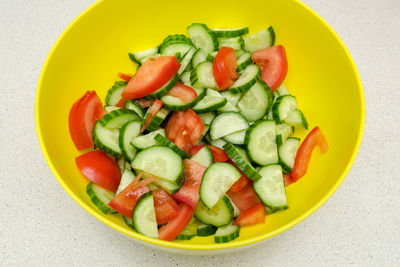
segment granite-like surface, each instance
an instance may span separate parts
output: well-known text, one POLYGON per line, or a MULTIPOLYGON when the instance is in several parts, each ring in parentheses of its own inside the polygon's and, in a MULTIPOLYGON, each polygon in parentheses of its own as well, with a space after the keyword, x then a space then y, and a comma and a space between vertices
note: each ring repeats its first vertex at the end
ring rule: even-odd
POLYGON ((46 165, 37 141, 33 116, 35 89, 40 70, 48 52, 63 29, 81 12, 91 4, 94 0, 0 0, 0 7, 0 115, 0 202, 2 207, 0 214, 0 265, 37 266, 69 266, 73 265, 102 266, 144 265, 151 266, 173 266, 177 265, 198 266, 267 266, 400 266, 400 176, 398 168, 400 164, 400 108, 400 0, 308 0, 304 1, 315 10, 336 30, 348 47, 359 69, 364 86, 367 108, 367 117, 364 137, 358 157, 347 178, 335 194, 314 214, 293 228, 250 250, 228 255, 205 257, 196 257, 173 255, 143 247, 101 223, 80 208, 61 188, 46 165))

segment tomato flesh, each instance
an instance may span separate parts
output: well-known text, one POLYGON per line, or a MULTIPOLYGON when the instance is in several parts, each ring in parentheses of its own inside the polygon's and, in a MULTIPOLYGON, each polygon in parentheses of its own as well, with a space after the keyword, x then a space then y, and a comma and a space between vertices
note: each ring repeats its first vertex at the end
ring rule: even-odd
POLYGON ((325 137, 319 127, 315 127, 307 136, 302 143, 299 148, 297 152, 293 169, 291 173, 292 183, 297 181, 306 174, 309 162, 313 151, 316 146, 320 146, 319 147, 322 153, 326 153, 328 151, 329 147, 328 143, 325 137))
POLYGON ((240 212, 244 212, 245 211, 256 204, 260 202, 260 200, 255 191, 251 182, 249 182, 243 189, 238 192, 228 191, 227 193, 230 198, 240 211, 240 212))
POLYGON ((199 194, 200 187, 203 175, 206 169, 206 168, 195 161, 189 159, 185 159, 183 163, 184 163, 185 176, 185 180, 184 184, 177 193, 173 194, 173 197, 182 203, 184 203, 195 209, 200 197, 199 194))
POLYGON ((141 132, 143 132, 147 127, 153 119, 154 117, 157 113, 162 107, 163 106, 163 102, 161 100, 157 99, 153 102, 153 103, 151 107, 149 108, 147 116, 145 120, 141 129, 141 132))
POLYGON ((92 131, 95 124, 97 120, 98 120, 106 113, 100 99, 97 95, 95 91, 87 91, 84 96, 75 102, 71 108, 69 115, 69 131, 73 142, 78 150, 81 150, 93 147, 92 135, 92 131))
POLYGON ((204 125, 199 116, 198 116, 193 110, 189 109, 185 111, 178 111, 173 113, 168 122, 165 128, 167 138, 171 141, 175 143, 179 148, 189 153, 192 146, 200 139, 201 135, 204 130, 204 125))
POLYGON ((188 103, 191 102, 197 98, 197 92, 191 87, 178 82, 170 91, 168 91, 166 95, 170 95, 171 96, 180 98, 184 103, 188 103))
POLYGON ((251 57, 254 62, 260 67, 262 73, 261 78, 264 82, 266 82, 273 93, 282 84, 286 76, 288 69, 288 64, 286 55, 284 47, 281 45, 276 45, 278 46, 267 47, 253 52, 251 57))
POLYGON ((142 66, 138 70, 135 75, 129 82, 122 94, 122 97, 128 99, 135 99, 143 97, 148 95, 156 91, 166 84, 176 73, 180 69, 180 64, 178 60, 175 56, 163 56, 155 58, 150 58, 144 62, 142 66))
POLYGON ((262 203, 258 203, 253 206, 245 211, 235 220, 235 224, 237 224, 241 226, 248 226, 257 224, 265 222, 266 212, 264 205, 262 203))
POLYGON ((163 189, 159 188, 160 189, 153 190, 153 196, 155 212, 156 216, 157 224, 164 224, 170 221, 178 215, 179 211, 179 206, 175 200, 165 191, 163 189))
POLYGON ((142 108, 145 109, 143 108, 147 108, 149 107, 153 104, 154 100, 144 99, 146 98, 142 98, 135 100, 138 105, 142 108))
POLYGON ((221 47, 218 52, 214 59, 213 64, 213 74, 216 82, 220 90, 225 90, 232 86, 237 78, 240 77, 236 71, 237 65, 237 60, 233 48, 229 47, 221 47))
POLYGON ((188 225, 194 214, 194 209, 187 205, 181 202, 180 207, 179 214, 172 220, 163 226, 159 229, 159 234, 158 238, 162 240, 171 241, 175 239, 186 227, 188 225))
POLYGON ((121 79, 127 82, 129 82, 133 76, 134 75, 119 72, 118 75, 121 79))
POLYGON ((109 156, 103 152, 98 150, 94 150, 81 155, 76 157, 75 161, 77 166, 82 173, 89 179, 101 187, 107 190, 114 192, 116 191, 119 185, 121 177, 121 172, 118 164, 112 160, 109 156))

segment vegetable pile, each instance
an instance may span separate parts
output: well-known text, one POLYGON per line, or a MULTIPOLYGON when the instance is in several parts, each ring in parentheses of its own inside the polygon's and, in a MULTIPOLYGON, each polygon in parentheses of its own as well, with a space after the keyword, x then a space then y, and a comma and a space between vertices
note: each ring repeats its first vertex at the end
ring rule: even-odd
POLYGON ((308 129, 308 123, 302 111, 298 108, 296 98, 282 85, 287 73, 288 65, 285 50, 282 45, 275 45, 275 33, 272 27, 245 37, 249 32, 248 27, 228 29, 210 29, 204 24, 194 23, 187 28, 190 38, 182 34, 168 35, 159 46, 143 51, 128 54, 130 59, 139 65, 134 75, 119 73, 121 80, 114 83, 105 98, 105 108, 95 91, 89 91, 74 103, 69 114, 69 128, 71 137, 78 150, 94 149, 77 157, 76 164, 84 176, 91 180, 86 189, 88 195, 95 206, 105 214, 119 213, 128 226, 144 235, 163 240, 188 240, 196 236, 213 236, 216 243, 229 242, 239 237, 240 228, 265 222, 266 216, 288 208, 285 187, 297 181, 306 174, 309 161, 314 147, 318 145, 324 154, 328 149, 328 144, 320 129, 316 126, 300 145, 300 139, 292 136, 296 127, 308 129))

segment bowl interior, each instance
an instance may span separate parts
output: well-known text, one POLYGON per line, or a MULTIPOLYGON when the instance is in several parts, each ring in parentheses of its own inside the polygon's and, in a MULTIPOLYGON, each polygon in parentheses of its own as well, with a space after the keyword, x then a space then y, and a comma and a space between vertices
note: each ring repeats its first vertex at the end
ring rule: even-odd
MULTIPOLYGON (((41 74, 36 99, 36 121, 39 140, 47 162, 62 186, 81 206, 104 223, 132 237, 158 245, 169 247, 189 249, 219 249, 248 244, 270 237, 288 228, 303 219, 320 206, 336 189, 351 166, 361 141, 364 119, 364 109, 363 94, 358 74, 349 54, 340 40, 324 21, 310 9, 298 1, 292 0, 271 1, 251 0, 240 6, 229 0, 204 0, 200 3, 183 1, 176 1, 172 5, 159 0, 150 3, 146 1, 114 0, 97 2, 74 21, 59 39, 49 55, 41 74), (87 90, 95 90, 103 101, 107 91, 117 79, 117 72, 133 73, 136 67, 128 58, 127 53, 158 45, 168 34, 186 33, 186 26, 193 22, 203 22, 212 27, 228 27, 249 26, 252 33, 272 25, 276 31, 277 43, 285 45, 290 69, 284 84, 297 98, 300 109, 305 113, 311 128, 319 125, 330 143, 330 151, 322 156, 318 149, 313 155, 307 175, 303 179, 286 189, 290 209, 268 216, 265 224, 241 229, 240 238, 226 244, 214 244, 212 237, 204 238, 197 237, 189 241, 165 242, 145 237, 129 229, 118 215, 104 215, 92 205, 85 192, 87 181, 76 168, 74 158, 79 155, 70 138, 67 123, 69 110, 73 102, 87 90)), ((308 131, 297 131, 294 135, 304 138, 308 131)))

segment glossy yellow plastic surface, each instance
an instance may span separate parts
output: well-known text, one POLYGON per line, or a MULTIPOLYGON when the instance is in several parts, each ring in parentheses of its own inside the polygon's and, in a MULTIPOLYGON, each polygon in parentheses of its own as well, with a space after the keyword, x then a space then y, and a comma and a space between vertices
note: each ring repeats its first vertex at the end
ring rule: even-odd
MULTIPOLYGON (((104 0, 97 2, 75 19, 59 38, 50 53, 43 67, 37 89, 35 108, 35 117, 39 141, 47 163, 61 185, 75 201, 91 214, 107 225, 127 235, 155 246, 175 251, 182 249, 189 253, 208 253, 194 250, 211 250, 230 251, 273 236, 291 227, 307 217, 325 202, 338 187, 348 172, 355 158, 362 138, 365 116, 365 107, 362 86, 356 67, 346 47, 327 23, 308 7, 296 0, 252 0, 236 2, 231 0, 171 1, 104 0), (128 53, 156 46, 169 34, 186 33, 186 27, 193 22, 202 22, 217 28, 249 26, 251 33, 273 26, 276 33, 276 43, 285 45, 290 69, 284 83, 297 98, 299 107, 307 117, 310 127, 319 126, 325 134, 330 146, 328 154, 321 154, 319 150, 315 150, 306 176, 286 189, 290 209, 266 217, 266 224, 241 228, 240 237, 232 242, 223 244, 214 244, 213 237, 197 237, 189 241, 166 242, 140 235, 126 226, 119 215, 103 215, 90 201, 85 192, 87 181, 76 168, 74 158, 80 154, 72 143, 68 129, 68 113, 74 101, 79 98, 88 90, 95 90, 103 101, 107 91, 117 79, 117 72, 135 73, 136 66, 128 59, 128 53)), ((304 138, 308 131, 296 131, 295 136, 304 138)))

